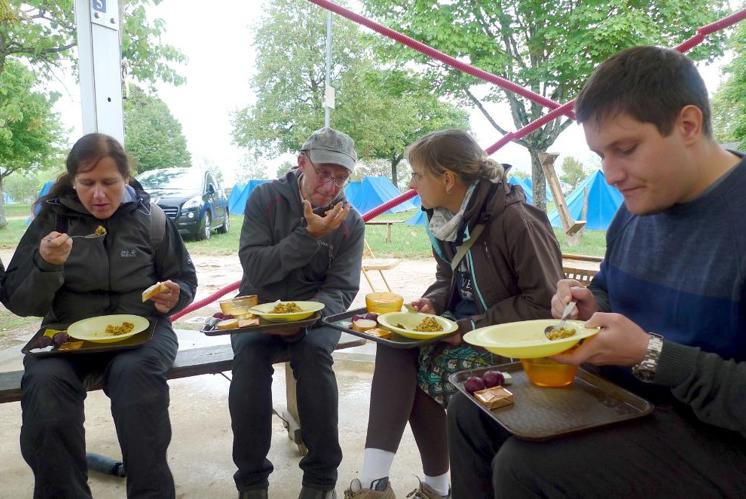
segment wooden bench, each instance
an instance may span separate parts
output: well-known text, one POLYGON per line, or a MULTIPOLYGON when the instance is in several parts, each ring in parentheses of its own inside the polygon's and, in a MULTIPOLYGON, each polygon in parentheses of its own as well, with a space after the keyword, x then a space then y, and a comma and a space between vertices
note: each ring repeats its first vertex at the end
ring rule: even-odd
POLYGON ((563 254, 563 271, 565 278, 571 279, 575 279, 585 286, 589 285, 592 279, 599 270, 603 258, 593 256, 570 254, 563 254))
MULTIPOLYGON (((233 360, 233 352, 230 344, 221 344, 190 349, 179 350, 173 366, 167 374, 168 379, 177 379, 206 374, 220 374, 232 370, 233 360)), ((290 438, 297 445, 300 452, 304 455, 307 450, 301 436, 301 429, 296 400, 296 381, 286 353, 282 353, 272 358, 273 363, 285 362, 286 390, 286 408, 274 408, 275 414, 282 420, 290 438)), ((0 403, 21 401, 21 381, 23 370, 0 373, 0 403)), ((343 333, 335 349, 338 350, 363 345, 367 340, 343 333)), ((100 376, 86 378, 86 390, 91 391, 101 389, 103 384, 100 376)), ((91 458, 99 460, 106 459, 96 455, 90 454, 88 460, 90 468, 91 458)), ((112 471, 117 468, 115 462, 111 460, 112 471)))

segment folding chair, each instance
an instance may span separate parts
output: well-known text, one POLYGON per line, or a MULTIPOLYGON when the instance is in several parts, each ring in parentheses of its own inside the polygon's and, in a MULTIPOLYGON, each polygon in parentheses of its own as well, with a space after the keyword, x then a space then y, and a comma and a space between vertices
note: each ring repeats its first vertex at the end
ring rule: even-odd
POLYGON ((369 286, 374 293, 376 290, 368 273, 376 271, 379 273, 385 285, 386 288, 390 293, 391 289, 385 278, 383 271, 395 268, 399 263, 399 259, 393 258, 376 258, 366 240, 364 240, 364 250, 362 264, 362 272, 369 286))

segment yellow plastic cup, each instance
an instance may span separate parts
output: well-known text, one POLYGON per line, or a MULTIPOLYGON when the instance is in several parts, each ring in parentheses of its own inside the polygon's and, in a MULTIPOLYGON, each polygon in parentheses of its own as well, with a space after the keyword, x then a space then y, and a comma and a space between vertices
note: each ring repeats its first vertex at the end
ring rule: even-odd
POLYGON ((365 298, 367 310, 372 313, 381 314, 391 312, 400 312, 404 302, 403 297, 395 293, 387 292, 376 292, 367 294, 365 298))
POLYGON ((568 364, 562 364, 548 358, 544 357, 543 358, 521 359, 522 366, 532 384, 541 387, 564 387, 570 385, 573 381, 577 371, 577 366, 568 364))
POLYGON ((219 301, 219 305, 223 314, 238 316, 247 314, 251 308, 258 304, 258 295, 246 295, 244 296, 239 296, 231 299, 219 301))

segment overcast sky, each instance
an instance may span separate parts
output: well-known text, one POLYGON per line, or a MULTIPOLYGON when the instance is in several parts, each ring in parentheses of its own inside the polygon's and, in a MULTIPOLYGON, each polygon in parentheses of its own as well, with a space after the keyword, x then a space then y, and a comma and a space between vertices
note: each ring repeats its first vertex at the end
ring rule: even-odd
MULTIPOLYGON (((252 102, 249 83, 254 67, 251 27, 258 22, 265 0, 238 1, 232 0, 166 0, 152 10, 152 15, 164 19, 167 30, 163 41, 180 49, 188 57, 188 63, 178 69, 187 79, 187 84, 177 87, 158 85, 159 95, 168 105, 172 113, 181 122, 195 166, 214 166, 222 170, 227 186, 232 185, 235 171, 244 153, 232 143, 230 117, 232 112, 252 102)), ((586 147, 581 128, 573 124, 557 140, 550 150, 561 154, 556 163, 560 166, 565 155, 570 154, 589 166, 599 164, 586 147)), ((57 106, 65 122, 73 129, 71 143, 81 134, 79 93, 75 84, 66 83, 66 95, 57 106)), ((513 164, 517 169, 530 172, 530 159, 524 148, 509 143, 493 156, 500 161, 513 164)), ((486 148, 501 137, 476 110, 471 116, 471 127, 481 145, 486 148)), ((720 82, 719 64, 709 67, 699 66, 711 93, 720 82)), ((508 111, 493 113, 504 128, 514 130, 508 111)))

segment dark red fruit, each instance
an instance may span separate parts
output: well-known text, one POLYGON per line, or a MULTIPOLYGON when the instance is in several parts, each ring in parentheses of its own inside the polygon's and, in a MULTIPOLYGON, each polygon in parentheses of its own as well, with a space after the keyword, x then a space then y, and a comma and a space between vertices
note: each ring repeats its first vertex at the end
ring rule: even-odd
POLYGON ((351 319, 352 322, 358 321, 358 320, 366 318, 366 316, 364 315, 358 315, 356 314, 352 316, 351 319))
POLYGON ((55 347, 59 347, 60 346, 68 340, 68 335, 63 332, 59 332, 54 335, 52 342, 53 342, 55 347))
POLYGON ((52 342, 52 340, 49 336, 43 335, 41 336, 40 336, 36 339, 34 344, 34 348, 45 348, 49 346, 52 342))
POLYGON ((504 376, 499 371, 489 370, 482 374, 482 378, 486 387, 488 388, 500 385, 503 385, 504 381, 504 376))
POLYGON ((366 319, 377 321, 378 314, 376 313, 366 313, 364 317, 366 319))
POLYGON ((484 389, 486 387, 484 382, 482 378, 477 376, 472 376, 468 378, 464 384, 464 388, 470 393, 484 389))
POLYGON ((213 314, 213 317, 218 319, 222 320, 225 318, 225 314, 224 314, 221 312, 217 312, 213 314))

